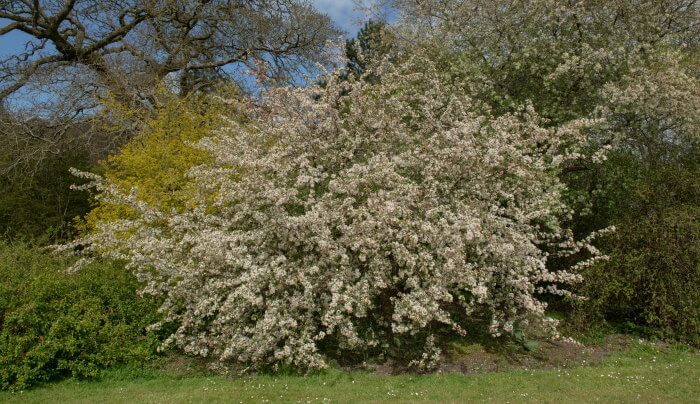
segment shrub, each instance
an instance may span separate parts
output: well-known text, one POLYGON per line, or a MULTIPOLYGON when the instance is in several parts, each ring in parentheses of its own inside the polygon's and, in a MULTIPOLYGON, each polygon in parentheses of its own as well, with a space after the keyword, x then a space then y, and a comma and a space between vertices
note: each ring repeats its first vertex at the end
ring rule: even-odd
POLYGON ((80 174, 93 180, 100 200, 121 203, 136 212, 135 216, 100 224, 94 232, 64 249, 83 244, 88 252, 125 258, 139 279, 147 283, 143 291, 164 297, 165 322, 174 322, 178 329, 168 339, 188 352, 256 368, 283 364, 303 368, 324 367, 328 356, 371 351, 422 339, 424 348, 416 363, 428 366, 439 355, 438 329, 464 334, 465 318, 488 315, 491 334, 509 333, 533 321, 547 323, 540 294, 571 295, 562 285, 581 280, 575 272, 602 258, 587 240, 576 242, 558 220, 569 213, 560 196, 565 188, 556 176, 561 163, 576 158, 586 121, 571 122, 559 128, 545 129, 531 109, 498 117, 475 114, 469 98, 439 73, 429 59, 417 55, 394 67, 389 64, 368 73, 382 78, 378 84, 333 75, 321 86, 299 89, 271 89, 254 112, 256 131, 233 122, 199 143, 213 159, 189 172, 195 191, 186 210, 163 209, 94 174, 80 174), (548 256, 574 254, 587 248, 591 257, 568 270, 553 272, 547 269, 548 256))
MULTIPOLYGON (((98 171, 113 184, 128 192, 134 189, 139 199, 164 210, 184 208, 193 191, 186 174, 189 169, 207 161, 207 152, 194 147, 194 143, 221 126, 226 119, 236 116, 241 120, 241 114, 236 112, 239 104, 236 100, 237 95, 233 88, 219 87, 218 93, 229 98, 196 93, 183 98, 177 97, 164 91, 160 95, 160 105, 156 110, 147 112, 127 110, 120 104, 106 102, 111 119, 118 126, 128 126, 128 122, 139 121, 139 128, 131 140, 117 152, 101 162, 98 171)), ((92 229, 100 222, 128 217, 132 212, 124 206, 103 202, 90 211, 82 225, 84 229, 92 229)))
POLYGON ((156 334, 145 332, 145 326, 157 320, 155 299, 149 297, 139 298, 135 295, 137 284, 134 278, 119 265, 109 262, 96 262, 75 275, 65 274, 70 263, 27 245, 2 243, 0 247, 0 365, 0 386, 4 389, 23 389, 40 382, 62 377, 75 377, 82 378, 95 376, 100 369, 126 362, 140 362, 152 356, 158 344, 156 334))
POLYGON ((588 323, 605 319, 614 324, 630 323, 652 328, 657 336, 680 339, 695 344, 700 343, 700 205, 700 167, 697 162, 666 164, 647 168, 636 156, 622 155, 610 159, 598 173, 598 180, 602 185, 594 206, 594 213, 609 214, 607 220, 618 224, 619 232, 604 239, 605 247, 611 257, 610 261, 587 270, 581 293, 589 297, 589 302, 579 309, 579 320, 588 323))

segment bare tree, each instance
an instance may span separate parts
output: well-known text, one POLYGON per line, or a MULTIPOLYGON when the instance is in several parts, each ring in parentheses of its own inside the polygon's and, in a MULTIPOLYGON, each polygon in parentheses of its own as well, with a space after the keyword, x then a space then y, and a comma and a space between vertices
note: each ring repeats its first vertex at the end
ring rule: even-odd
POLYGON ((30 37, 24 50, 0 62, 0 100, 22 88, 40 73, 57 74, 67 66, 77 66, 88 69, 96 78, 98 83, 122 99, 132 101, 144 96, 145 92, 170 74, 179 77, 179 89, 185 94, 201 84, 197 80, 207 76, 197 73, 204 70, 217 71, 234 64, 248 64, 263 61, 271 65, 269 72, 278 76, 310 61, 317 61, 322 55, 326 41, 337 34, 328 17, 316 11, 306 1, 294 0, 121 0, 110 1, 89 0, 5 0, 0 2, 0 17, 6 21, 0 29, 0 36, 19 30, 30 37))
POLYGON ((77 147, 97 147, 93 154, 99 157, 119 143, 120 137, 94 130, 89 118, 101 94, 110 93, 115 100, 131 108, 150 108, 157 102, 155 88, 165 83, 182 95, 202 89, 221 77, 238 78, 243 70, 256 69, 271 78, 286 79, 317 62, 324 62, 327 41, 340 35, 328 17, 314 9, 306 0, 0 0, 0 36, 20 33, 26 44, 0 62, 0 103, 7 111, 0 120, 0 141, 16 158, 0 162, 0 174, 23 172, 37 165, 43 157, 77 147), (69 130, 71 125, 77 125, 81 130, 69 130))

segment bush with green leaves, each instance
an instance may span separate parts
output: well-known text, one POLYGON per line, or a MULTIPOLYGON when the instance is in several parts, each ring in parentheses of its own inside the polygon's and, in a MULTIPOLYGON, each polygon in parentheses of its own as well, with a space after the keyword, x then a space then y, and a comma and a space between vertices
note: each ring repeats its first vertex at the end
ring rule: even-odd
POLYGON ((159 336, 144 329, 147 325, 157 320, 156 301, 151 297, 136 297, 137 281, 121 266, 112 262, 96 262, 77 275, 64 272, 70 263, 29 245, 2 243, 0 247, 0 357, 0 389, 20 390, 41 382, 64 377, 88 378, 96 376, 102 368, 130 362, 142 362, 155 354, 159 336))
POLYGON ((587 269, 581 291, 590 300, 578 308, 576 319, 587 324, 604 320, 617 325, 632 324, 635 328, 646 327, 654 336, 675 338, 694 344, 700 344, 700 219, 700 154, 696 150, 691 161, 668 163, 648 167, 635 156, 628 153, 615 153, 601 169, 596 171, 596 190, 592 212, 596 223, 615 222, 619 230, 604 241, 606 250, 610 251, 611 261, 587 269))

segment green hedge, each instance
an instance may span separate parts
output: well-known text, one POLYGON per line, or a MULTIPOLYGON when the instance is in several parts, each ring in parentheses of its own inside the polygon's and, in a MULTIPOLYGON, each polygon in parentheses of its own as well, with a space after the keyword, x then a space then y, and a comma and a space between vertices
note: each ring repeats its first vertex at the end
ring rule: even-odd
POLYGON ((67 261, 25 244, 12 245, 0 243, 0 354, 0 387, 4 389, 19 390, 40 382, 66 377, 87 378, 96 376, 101 369, 118 364, 144 361, 154 356, 159 336, 145 331, 145 327, 156 320, 156 302, 150 298, 139 298, 136 294, 137 283, 131 275, 117 264, 106 262, 93 264, 76 274, 66 274, 67 261))

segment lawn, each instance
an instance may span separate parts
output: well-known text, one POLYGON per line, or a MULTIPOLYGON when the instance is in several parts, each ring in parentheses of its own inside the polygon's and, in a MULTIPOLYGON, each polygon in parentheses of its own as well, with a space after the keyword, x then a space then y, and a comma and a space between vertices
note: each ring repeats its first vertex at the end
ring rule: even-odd
POLYGON ((382 376, 376 374, 333 370, 309 376, 255 376, 236 378, 195 373, 182 373, 151 370, 120 369, 109 371, 98 381, 65 381, 22 392, 12 393, 0 392, 0 401, 25 402, 109 402, 120 403, 143 402, 312 402, 480 402, 484 401, 507 402, 700 402, 700 354, 678 350, 659 351, 651 345, 639 345, 623 353, 612 354, 595 366, 553 370, 518 370, 470 375, 450 374, 382 376))

